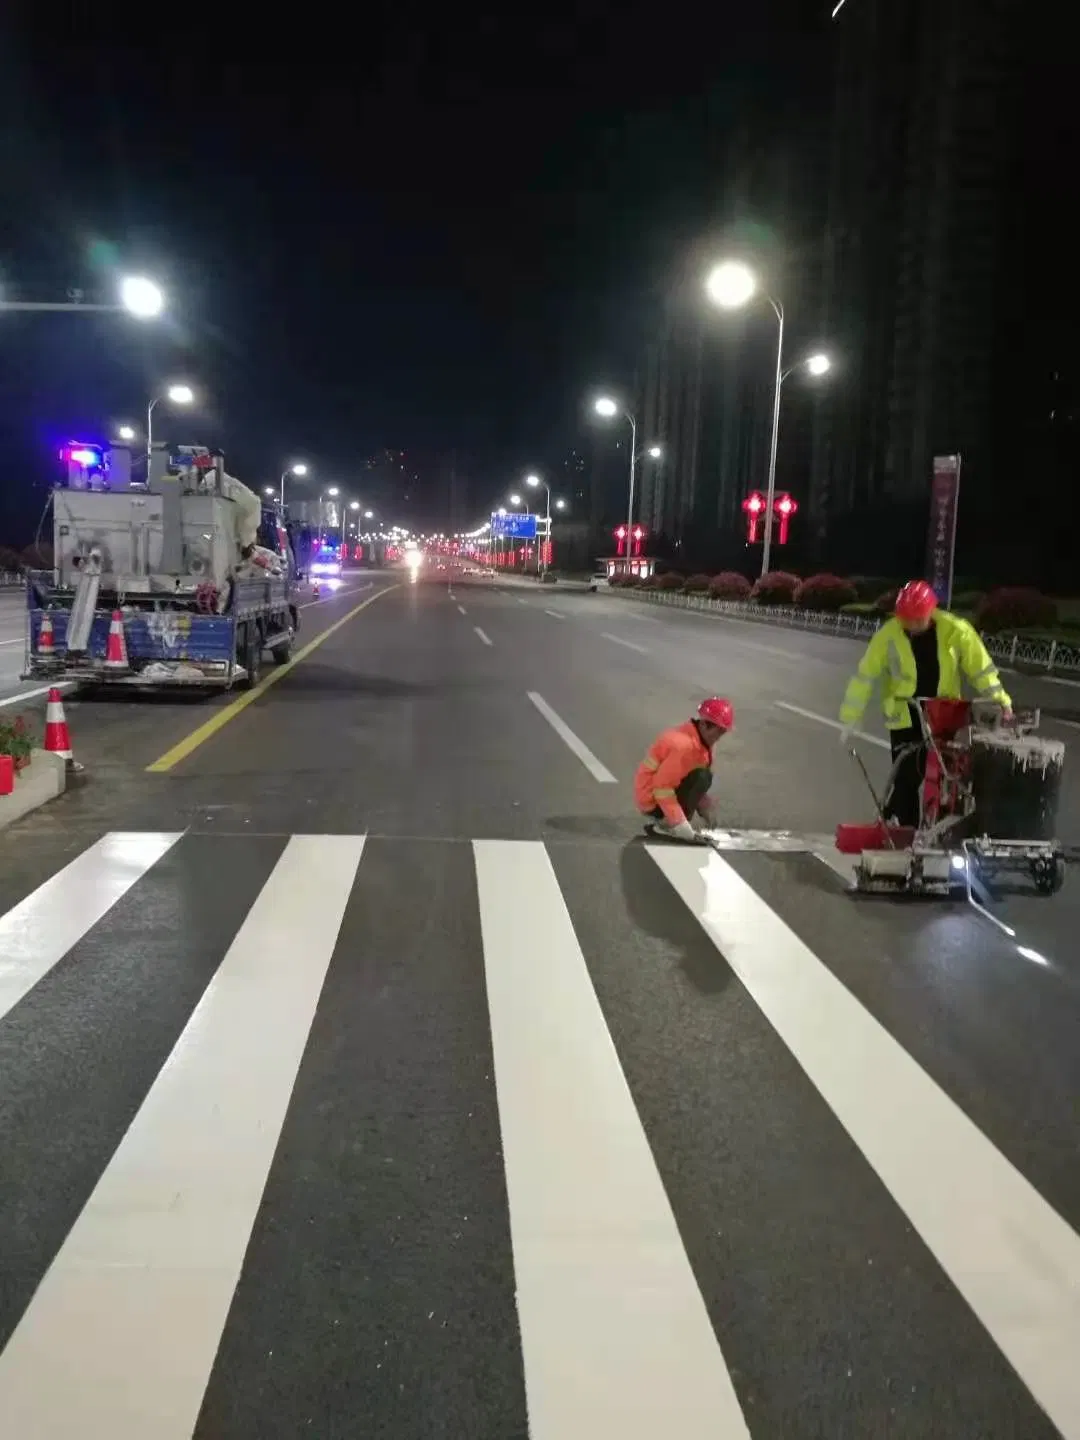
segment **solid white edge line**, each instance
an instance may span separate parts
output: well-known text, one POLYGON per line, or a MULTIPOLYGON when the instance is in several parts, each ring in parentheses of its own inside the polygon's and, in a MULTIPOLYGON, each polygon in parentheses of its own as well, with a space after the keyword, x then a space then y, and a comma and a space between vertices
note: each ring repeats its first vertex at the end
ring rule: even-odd
POLYGON ((473 627, 476 634, 483 644, 487 646, 492 646, 493 642, 483 629, 477 626, 473 627))
POLYGON ((604 638, 612 642, 642 654, 647 654, 649 653, 647 648, 632 641, 624 639, 608 632, 601 632, 601 638, 604 638))
POLYGON ((617 783, 616 777, 609 771, 588 747, 570 728, 538 692, 527 692, 527 697, 572 752, 599 783, 617 783))
POLYGON ((178 842, 182 832, 110 832, 85 850, 0 917, 0 1020, 6 1015, 149 870, 178 842))
MULTIPOLYGON (((775 706, 793 714, 831 728, 839 732, 844 729, 843 724, 839 721, 785 701, 774 701, 775 706)), ((867 743, 886 750, 890 748, 889 741, 857 729, 853 733, 855 737, 867 743)))
POLYGON ((473 846, 530 1434, 533 1440, 653 1440, 666 1434, 689 1440, 748 1440, 749 1432, 643 1127, 623 1072, 549 857, 540 841, 473 841, 473 846), (529 925, 522 927, 521 896, 528 896, 529 925))
POLYGON ((1037 1401, 1068 1440, 1080 1440, 1080 1238, 887 1031, 719 853, 702 858, 670 847, 648 847, 650 856, 695 917, 1037 1401))
POLYGON ((13 1437, 107 1437, 112 1440, 190 1440, 200 1408, 363 849, 363 836, 293 836, 288 843, 0 1358, 0 1434, 13 1437))
POLYGON ((77 682, 67 681, 60 681, 55 686, 49 685, 38 687, 0 699, 0 708, 12 707, 38 697, 47 695, 52 688, 67 692, 77 687, 77 682))

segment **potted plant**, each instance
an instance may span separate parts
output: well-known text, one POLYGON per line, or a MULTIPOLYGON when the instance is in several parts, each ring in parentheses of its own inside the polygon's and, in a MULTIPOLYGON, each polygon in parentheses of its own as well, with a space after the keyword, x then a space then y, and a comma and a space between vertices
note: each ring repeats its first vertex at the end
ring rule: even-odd
POLYGON ((32 741, 27 729, 25 719, 20 715, 11 720, 0 718, 0 755, 9 755, 12 759, 16 774, 30 764, 32 747, 32 741))

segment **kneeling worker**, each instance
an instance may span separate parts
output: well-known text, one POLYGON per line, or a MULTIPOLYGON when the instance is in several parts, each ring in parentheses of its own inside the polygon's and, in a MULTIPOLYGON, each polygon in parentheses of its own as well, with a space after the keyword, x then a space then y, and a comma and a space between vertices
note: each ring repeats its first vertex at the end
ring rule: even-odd
POLYGON ((647 828, 659 835, 693 843, 699 839, 691 823, 696 813, 707 826, 715 823, 715 809, 708 795, 712 780, 712 750, 719 739, 734 727, 734 710, 729 700, 711 697, 701 703, 694 718, 661 733, 651 745, 635 776, 634 797, 637 808, 649 821, 647 828))
POLYGON ((977 701, 997 703, 1008 717, 1012 703, 1002 684, 998 671, 977 630, 968 621, 938 608, 937 595, 925 579, 906 583, 897 596, 894 615, 874 633, 854 675, 849 682, 840 712, 843 744, 850 745, 850 733, 860 722, 876 681, 881 682, 882 704, 895 770, 892 790, 884 805, 887 813, 899 826, 915 827, 920 819, 920 787, 927 763, 916 699, 962 699, 965 680, 977 701))

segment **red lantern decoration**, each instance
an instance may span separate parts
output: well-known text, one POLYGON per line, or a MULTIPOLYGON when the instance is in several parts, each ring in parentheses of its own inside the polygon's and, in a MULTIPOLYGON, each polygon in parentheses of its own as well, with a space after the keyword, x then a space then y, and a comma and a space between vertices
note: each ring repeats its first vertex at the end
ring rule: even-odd
POLYGON ((747 518, 747 543, 752 544, 758 543, 758 525, 765 511, 767 502, 765 496, 760 492, 755 491, 746 497, 742 503, 742 509, 747 518))
POLYGON ((774 514, 779 522, 778 545, 787 544, 790 521, 799 508, 797 503, 790 494, 783 492, 774 497, 774 514))
POLYGON ((632 553, 638 557, 642 554, 643 541, 647 532, 644 527, 638 525, 633 528, 632 535, 633 544, 632 553))
POLYGON ((617 544, 616 553, 618 557, 624 555, 624 543, 627 537, 627 531, 625 526, 619 526, 614 533, 617 544))

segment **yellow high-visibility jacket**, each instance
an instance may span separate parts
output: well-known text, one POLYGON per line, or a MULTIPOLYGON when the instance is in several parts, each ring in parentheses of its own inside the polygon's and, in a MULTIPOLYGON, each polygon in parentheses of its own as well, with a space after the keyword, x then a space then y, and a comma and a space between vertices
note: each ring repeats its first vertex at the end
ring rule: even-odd
MULTIPOLYGON (((839 716, 844 727, 855 727, 862 718, 876 682, 880 680, 884 716, 888 729, 904 729, 912 723, 907 702, 915 697, 916 663, 910 640, 899 621, 893 616, 872 636, 856 672, 848 684, 839 716)), ((940 674, 937 698, 962 700, 965 679, 978 700, 994 702, 1009 710, 1012 703, 1002 684, 997 668, 977 631, 968 621, 940 609, 934 613, 940 674)))

